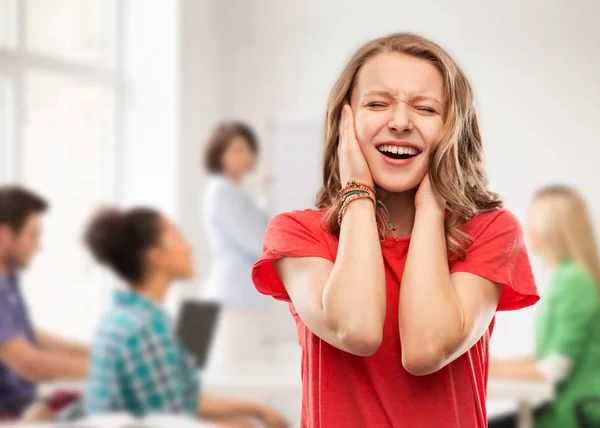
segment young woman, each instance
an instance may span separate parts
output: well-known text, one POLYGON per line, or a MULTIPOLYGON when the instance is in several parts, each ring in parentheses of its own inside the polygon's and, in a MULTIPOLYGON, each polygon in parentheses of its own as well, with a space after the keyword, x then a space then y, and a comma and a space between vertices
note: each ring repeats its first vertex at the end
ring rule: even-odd
MULTIPOLYGON (((511 360, 494 360, 490 362, 490 376, 510 379, 547 380, 555 384, 556 391, 555 399, 536 410, 535 428, 555 427, 577 428, 576 411, 577 403, 586 398, 600 396, 600 298, 598 286, 600 282, 600 263, 593 229, 584 200, 571 188, 564 186, 549 186, 538 191, 531 206, 528 233, 532 251, 540 255, 553 270, 552 280, 539 308, 536 325, 536 356, 511 360)), ((494 428, 517 427, 515 415, 509 415, 491 421, 489 426, 494 428)))
POLYGON ((250 278, 251 266, 261 256, 264 234, 270 218, 265 211, 242 186, 244 180, 255 166, 259 150, 257 138, 249 126, 239 122, 222 122, 216 127, 207 143, 204 155, 205 168, 209 175, 208 183, 203 197, 202 212, 211 255, 211 264, 209 274, 202 288, 203 298, 218 301, 223 305, 209 363, 210 367, 225 366, 237 363, 264 361, 268 354, 266 345, 269 341, 269 313, 270 301, 256 292, 250 278))
POLYGON ((128 283, 128 291, 116 291, 113 306, 103 318, 93 345, 86 398, 86 413, 128 412, 137 416, 143 416, 149 413, 177 413, 200 416, 206 419, 220 421, 227 427, 254 427, 246 418, 260 418, 270 427, 287 427, 286 422, 276 411, 265 405, 217 398, 200 393, 197 370, 186 350, 175 337, 172 325, 161 305, 173 281, 190 278, 194 273, 190 247, 172 222, 157 212, 149 209, 134 209, 129 211, 107 210, 100 213, 93 219, 86 232, 86 242, 96 259, 110 268, 128 283))
POLYGON ((520 226, 512 213, 502 209, 499 197, 487 190, 482 164, 482 144, 470 85, 462 71, 445 51, 427 39, 411 34, 395 34, 367 43, 353 56, 330 93, 326 119, 323 187, 316 201, 319 209, 280 214, 270 223, 265 236, 265 251, 253 270, 253 279, 258 291, 289 302, 302 347, 303 427, 350 428, 368 427, 455 428, 486 427, 485 398, 489 340, 496 310, 516 309, 533 304, 538 298, 520 226))

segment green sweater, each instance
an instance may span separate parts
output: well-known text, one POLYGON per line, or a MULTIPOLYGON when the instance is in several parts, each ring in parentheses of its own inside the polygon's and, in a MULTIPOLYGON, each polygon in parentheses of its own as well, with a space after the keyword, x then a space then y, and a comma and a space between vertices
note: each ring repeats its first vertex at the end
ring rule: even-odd
POLYGON ((549 290, 540 303, 536 324, 536 354, 539 362, 551 354, 556 353, 573 360, 574 364, 570 375, 556 386, 556 396, 550 407, 535 422, 535 428, 578 428, 575 413, 575 403, 581 398, 600 395, 600 297, 594 280, 582 267, 571 261, 566 260, 561 262, 552 278, 549 290))

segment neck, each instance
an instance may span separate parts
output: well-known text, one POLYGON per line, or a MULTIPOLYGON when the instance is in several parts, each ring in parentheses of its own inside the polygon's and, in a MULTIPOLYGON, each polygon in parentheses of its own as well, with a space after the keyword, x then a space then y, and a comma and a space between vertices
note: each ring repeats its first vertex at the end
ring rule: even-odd
POLYGON ((227 173, 226 175, 228 178, 230 180, 236 184, 240 185, 242 181, 242 177, 240 174, 240 176, 233 174, 227 173))
POLYGON ((554 269, 558 267, 563 259, 558 258, 553 256, 547 256, 546 259, 548 264, 554 269))
POLYGON ((0 275, 4 276, 8 275, 11 271, 11 270, 7 262, 4 260, 0 258, 0 275))
POLYGON ((396 229, 395 234, 398 237, 410 237, 414 223, 416 211, 414 201, 416 189, 400 193, 393 193, 378 189, 378 199, 384 203, 390 215, 391 223, 396 229))
POLYGON ((167 276, 159 274, 149 276, 142 281, 132 286, 132 289, 137 290, 142 295, 160 305, 162 305, 170 287, 171 280, 167 276))

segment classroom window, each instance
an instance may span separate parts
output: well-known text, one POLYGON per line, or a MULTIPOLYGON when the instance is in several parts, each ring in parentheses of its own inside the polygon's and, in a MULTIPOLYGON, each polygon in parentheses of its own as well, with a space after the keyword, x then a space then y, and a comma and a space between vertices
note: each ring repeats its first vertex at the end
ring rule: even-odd
POLYGON ((0 145, 1 163, 0 182, 17 182, 38 192, 50 202, 51 209, 45 219, 42 250, 24 277, 24 289, 34 322, 68 335, 83 338, 88 336, 100 311, 98 300, 106 280, 82 246, 82 234, 85 223, 95 209, 115 199, 117 184, 115 163, 118 134, 115 118, 119 116, 118 88, 120 79, 116 57, 118 1, 111 0, 0 0, 0 145))

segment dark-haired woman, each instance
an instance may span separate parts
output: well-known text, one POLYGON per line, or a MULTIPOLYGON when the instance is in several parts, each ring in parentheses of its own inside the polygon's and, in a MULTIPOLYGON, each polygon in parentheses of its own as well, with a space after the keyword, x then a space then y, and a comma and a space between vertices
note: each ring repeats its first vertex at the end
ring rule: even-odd
POLYGON ((169 413, 199 416, 208 419, 221 422, 222 426, 233 427, 253 426, 250 418, 262 419, 269 427, 286 427, 286 422, 276 411, 265 405, 212 397, 200 392, 197 370, 185 348, 175 337, 172 324, 161 306, 173 280, 190 278, 194 272, 190 247, 173 223, 156 211, 148 209, 134 209, 129 211, 105 210, 96 215, 86 230, 85 241, 97 260, 108 267, 127 282, 128 289, 115 292, 113 305, 102 320, 93 344, 89 380, 85 398, 87 414, 127 412, 140 417, 153 413, 169 413))
POLYGON ((269 325, 269 308, 273 305, 268 299, 256 292, 250 277, 251 266, 261 256, 264 233, 270 217, 242 186, 244 180, 254 167, 259 150, 257 138, 251 128, 241 122, 221 122, 214 130, 206 145, 203 162, 209 178, 202 202, 202 213, 211 255, 210 273, 202 285, 202 297, 222 303, 219 324, 212 347, 209 367, 228 367, 237 363, 251 363, 264 362, 268 357, 268 346, 272 329, 269 325))

